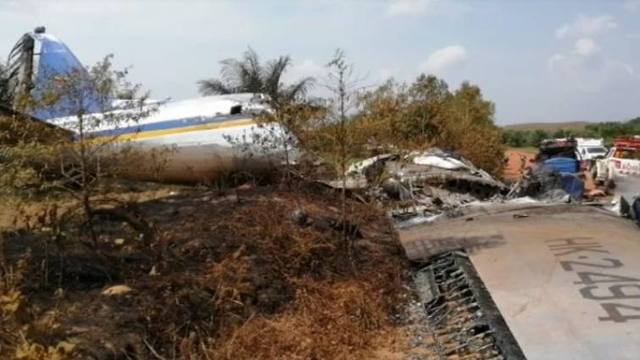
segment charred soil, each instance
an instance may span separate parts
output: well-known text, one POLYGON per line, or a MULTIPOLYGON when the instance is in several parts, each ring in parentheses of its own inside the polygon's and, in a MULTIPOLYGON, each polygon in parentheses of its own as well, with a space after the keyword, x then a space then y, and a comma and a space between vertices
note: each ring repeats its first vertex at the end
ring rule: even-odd
POLYGON ((349 201, 350 214, 346 223, 340 218, 339 194, 298 184, 292 188, 247 186, 224 191, 206 189, 184 188, 177 194, 136 204, 133 212, 149 226, 147 230, 118 215, 118 211, 106 211, 94 220, 100 235, 97 243, 92 243, 78 217, 61 221, 48 210, 37 225, 5 233, 2 239, 0 296, 0 355, 4 358, 50 358, 54 356, 102 359, 140 359, 199 358, 226 359, 285 358, 314 359, 391 357, 406 345, 406 336, 397 320, 411 297, 407 285, 409 265, 389 221, 382 210, 363 202, 349 201))

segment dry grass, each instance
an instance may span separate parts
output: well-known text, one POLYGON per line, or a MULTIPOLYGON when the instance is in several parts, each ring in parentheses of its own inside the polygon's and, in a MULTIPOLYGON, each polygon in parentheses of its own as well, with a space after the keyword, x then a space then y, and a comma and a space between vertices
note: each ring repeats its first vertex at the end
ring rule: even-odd
POLYGON ((210 356, 217 359, 276 359, 280 358, 293 359, 369 359, 375 356, 377 350, 383 348, 388 350, 402 345, 403 335, 389 320, 385 307, 385 301, 372 285, 353 280, 334 283, 308 281, 298 289, 295 301, 287 311, 280 315, 271 318, 262 316, 252 318, 234 331, 228 336, 213 344, 208 351, 210 356))
POLYGON ((142 358, 162 357, 184 359, 241 358, 372 358, 381 351, 396 351, 404 342, 404 336, 389 315, 399 313, 407 297, 405 286, 407 263, 382 211, 368 204, 349 201, 349 225, 358 230, 350 237, 356 250, 353 257, 348 257, 340 228, 340 211, 336 208, 337 194, 308 192, 305 185, 290 190, 260 188, 223 194, 205 190, 191 190, 170 198, 137 204, 137 210, 155 225, 156 236, 150 244, 140 241, 119 223, 100 224, 100 248, 91 250, 79 245, 87 235, 74 230, 79 224, 69 220, 61 229, 66 231, 61 245, 47 240, 52 234, 37 231, 13 232, 6 253, 12 259, 19 259, 25 250, 34 255, 20 292, 32 316, 16 322, 16 326, 30 326, 35 329, 55 312, 55 331, 30 331, 21 342, 17 339, 0 351, 7 359, 31 348, 35 354, 44 354, 73 338, 75 356, 142 358), (101 295, 103 289, 120 283, 134 289, 128 294, 110 297, 101 295), (291 216, 297 209, 307 214, 304 222, 291 216), (124 246, 113 245, 116 238, 125 238, 124 246))

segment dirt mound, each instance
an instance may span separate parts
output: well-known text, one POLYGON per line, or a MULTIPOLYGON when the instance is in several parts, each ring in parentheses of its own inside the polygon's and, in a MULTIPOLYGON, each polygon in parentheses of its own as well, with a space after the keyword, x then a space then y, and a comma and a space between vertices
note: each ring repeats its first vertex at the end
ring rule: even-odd
POLYGON ((533 152, 518 150, 514 149, 510 149, 505 152, 505 156, 507 159, 503 173, 503 177, 505 181, 514 182, 520 180, 525 169, 526 169, 532 166, 531 161, 535 158, 535 153, 533 152))
POLYGON ((43 224, 35 230, 26 230, 5 234, 2 274, 2 294, 19 294, 15 307, 1 313, 2 325, 20 335, 0 340, 0 353, 5 357, 28 354, 23 358, 46 358, 52 354, 71 354, 76 357, 101 359, 154 358, 372 358, 380 348, 401 347, 402 334, 390 316, 398 313, 408 297, 405 283, 408 267, 390 224, 381 211, 367 204, 350 201, 348 222, 342 221, 337 206, 339 197, 331 192, 322 193, 262 187, 224 193, 190 189, 173 196, 136 205, 135 212, 153 226, 153 237, 145 238, 117 217, 101 216, 98 222, 100 235, 98 244, 91 244, 75 218, 62 224, 43 224), (20 280, 9 281, 16 271, 20 272, 20 280), (347 244, 352 244, 353 256, 349 256, 347 244))

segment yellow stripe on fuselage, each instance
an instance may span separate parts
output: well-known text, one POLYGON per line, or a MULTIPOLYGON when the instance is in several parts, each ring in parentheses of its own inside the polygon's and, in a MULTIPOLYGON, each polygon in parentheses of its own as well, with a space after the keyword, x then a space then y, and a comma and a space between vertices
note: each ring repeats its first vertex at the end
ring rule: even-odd
POLYGON ((255 119, 242 119, 238 120, 233 120, 192 126, 175 128, 146 131, 120 135, 115 138, 119 141, 122 140, 136 140, 145 139, 167 135, 171 135, 204 130, 221 129, 252 125, 256 124, 255 119))

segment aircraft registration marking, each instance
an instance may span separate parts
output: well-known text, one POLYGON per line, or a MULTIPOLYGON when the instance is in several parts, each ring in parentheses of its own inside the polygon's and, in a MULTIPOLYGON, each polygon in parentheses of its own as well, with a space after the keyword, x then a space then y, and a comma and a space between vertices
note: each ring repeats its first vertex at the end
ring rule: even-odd
POLYGON ((612 256, 604 246, 587 237, 579 238, 566 238, 546 240, 549 250, 562 260, 558 261, 565 272, 575 272, 580 281, 574 281, 575 285, 586 285, 578 289, 582 297, 588 300, 597 301, 608 316, 597 317, 599 321, 612 321, 616 323, 626 322, 630 320, 640 320, 640 278, 623 273, 624 264, 618 259, 612 256), (595 271, 592 269, 609 269, 595 271), (630 300, 634 305, 629 305, 630 300))

